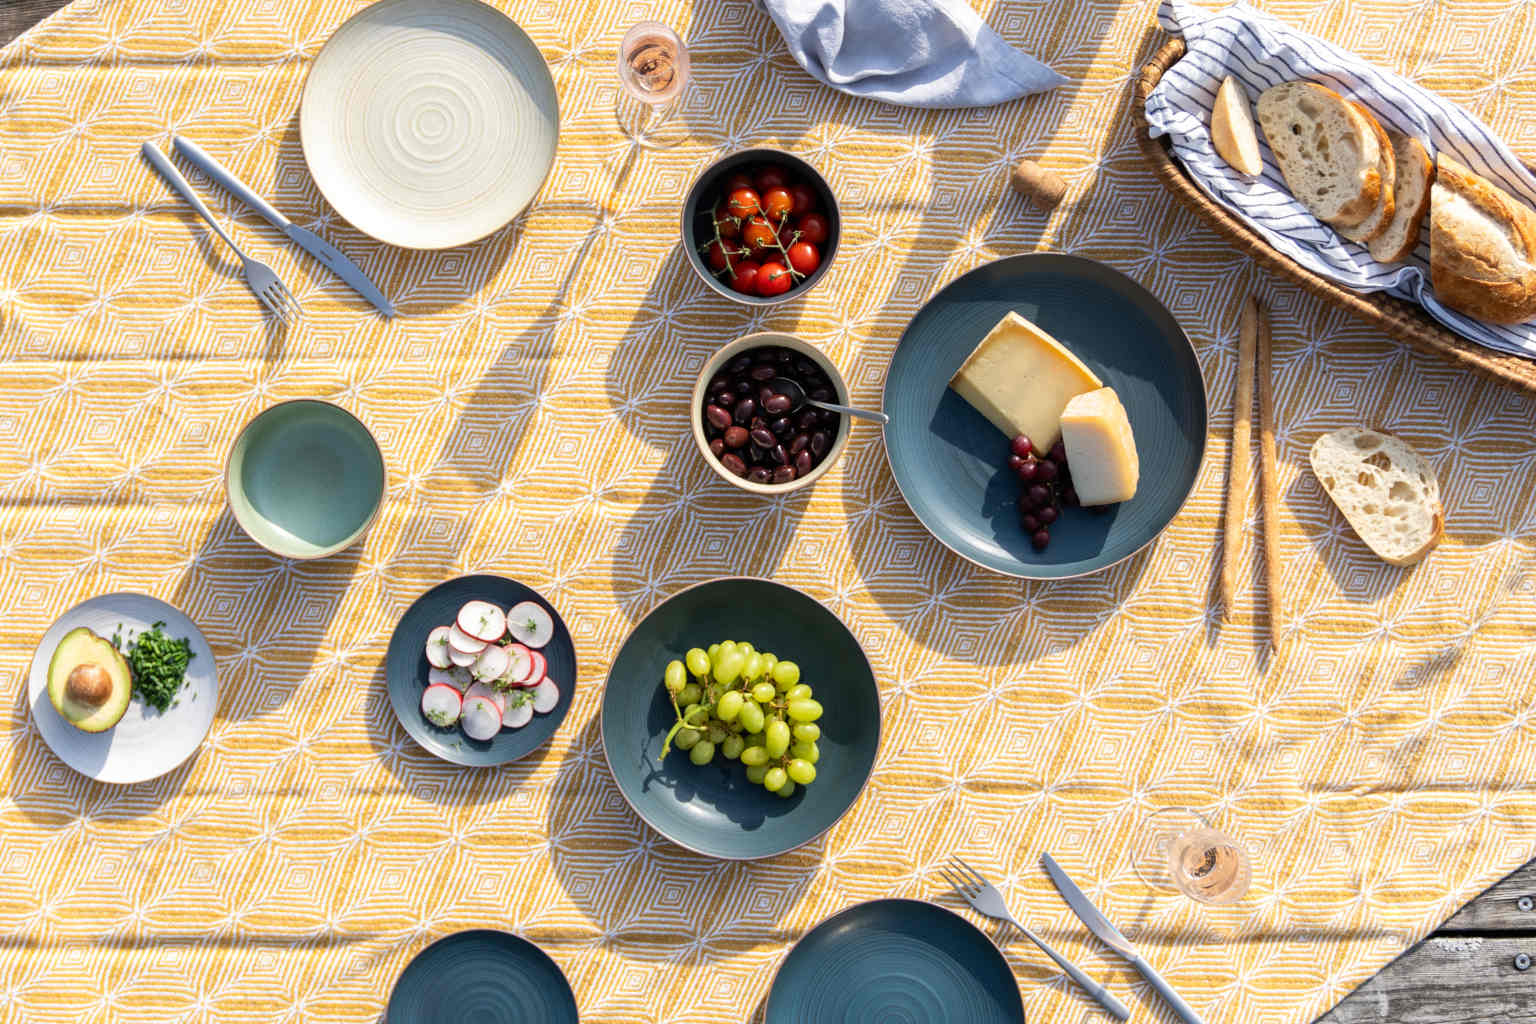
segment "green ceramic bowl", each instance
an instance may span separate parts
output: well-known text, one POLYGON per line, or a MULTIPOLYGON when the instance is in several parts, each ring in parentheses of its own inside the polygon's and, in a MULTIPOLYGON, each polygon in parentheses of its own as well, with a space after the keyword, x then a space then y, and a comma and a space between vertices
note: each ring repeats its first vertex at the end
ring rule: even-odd
POLYGON ((369 528, 382 502, 385 486, 385 467, 378 444, 364 424, 340 406, 320 400, 301 399, 283 402, 262 412, 243 429, 231 449, 225 475, 228 505, 236 520, 254 541, 277 555, 299 560, 329 556, 354 544, 369 528))
POLYGON ((620 793, 645 822, 674 843, 696 852, 727 859, 752 859, 774 856, 810 842, 837 822, 859 796, 873 768, 880 737, 880 700, 873 670, 856 637, 829 609, 799 590, 765 579, 736 577, 707 581, 674 594, 653 610, 633 629, 615 658, 607 680, 600 716, 604 752, 620 793), (694 766, 686 753, 674 749, 663 762, 660 755, 664 738, 677 717, 663 687, 664 666, 690 649, 727 639, 742 641, 800 664, 802 682, 809 684, 824 707, 817 779, 785 800, 746 780, 743 765, 719 755, 707 766, 694 766))

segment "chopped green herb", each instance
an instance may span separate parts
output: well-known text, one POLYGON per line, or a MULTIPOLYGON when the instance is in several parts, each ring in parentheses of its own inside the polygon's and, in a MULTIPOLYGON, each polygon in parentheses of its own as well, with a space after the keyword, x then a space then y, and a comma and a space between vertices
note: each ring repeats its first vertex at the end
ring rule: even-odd
POLYGON ((173 639, 163 632, 164 622, 155 622, 151 628, 140 633, 125 645, 114 632, 114 644, 123 650, 132 671, 135 693, 147 704, 163 712, 174 705, 177 693, 184 686, 186 669, 193 655, 186 638, 173 639))

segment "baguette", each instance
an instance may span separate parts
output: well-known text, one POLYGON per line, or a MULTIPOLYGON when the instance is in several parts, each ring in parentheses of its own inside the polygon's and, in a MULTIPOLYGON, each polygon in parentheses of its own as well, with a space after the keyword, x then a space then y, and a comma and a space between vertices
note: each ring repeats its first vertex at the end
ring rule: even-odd
POLYGON ((1321 436, 1313 445, 1309 456, 1312 470, 1355 532, 1382 560, 1404 567, 1420 561, 1442 539, 1444 523, 1439 487, 1432 468, 1409 444, 1393 436, 1369 429, 1345 428, 1321 436))
POLYGON ((1293 195, 1317 217, 1337 228, 1358 225, 1375 212, 1384 186, 1379 172, 1380 148, 1376 133, 1354 105, 1329 89, 1311 82, 1293 81, 1270 87, 1260 96, 1257 107, 1259 121, 1284 178, 1293 195))
POLYGON ((1400 262, 1412 255, 1419 243, 1422 223, 1430 205, 1431 187, 1435 177, 1435 167, 1423 145, 1415 138, 1388 131, 1395 160, 1395 209, 1391 222, 1382 234, 1367 244, 1373 258, 1383 263, 1400 262))
POLYGON ((1491 182, 1442 153, 1438 156, 1435 182, 1431 187, 1431 280, 1436 297, 1447 306, 1492 323, 1517 324, 1536 316, 1536 213, 1491 182))
POLYGON ((1371 128, 1377 140, 1378 156, 1378 172, 1382 185, 1377 205, 1370 215, 1358 225, 1344 225, 1337 228, 1340 234, 1349 240, 1365 244, 1383 235, 1391 225, 1395 210, 1395 191, 1396 171, 1394 150, 1389 136, 1369 110, 1359 103, 1351 103, 1371 128))

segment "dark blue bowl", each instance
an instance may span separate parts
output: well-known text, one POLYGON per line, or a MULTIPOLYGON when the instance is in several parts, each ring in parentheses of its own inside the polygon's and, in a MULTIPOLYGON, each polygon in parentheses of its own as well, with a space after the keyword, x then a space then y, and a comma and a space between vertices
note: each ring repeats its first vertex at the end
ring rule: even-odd
POLYGON ((555 605, 536 591, 516 581, 493 575, 470 575, 449 580, 424 593, 404 613, 392 634, 385 658, 385 677, 393 710, 406 731, 426 750, 445 760, 466 766, 493 767, 517 760, 547 742, 559 728, 572 703, 577 682, 577 666, 573 640, 555 605), (536 715, 523 729, 503 730, 487 742, 469 739, 457 725, 442 729, 426 719, 419 706, 430 667, 425 654, 425 639, 433 628, 453 622, 459 609, 469 600, 486 600, 505 609, 524 600, 537 601, 550 610, 555 626, 554 635, 542 652, 548 660, 547 674, 561 690, 556 706, 548 715, 536 715))
POLYGON ((788 152, 769 148, 755 148, 730 154, 712 163, 702 172, 685 198, 682 210, 681 230, 682 244, 690 265, 712 290, 734 301, 754 306, 769 306, 799 298, 816 285, 830 269, 839 244, 841 224, 837 203, 830 187, 818 171, 804 160, 788 152), (731 173, 769 163, 777 164, 812 188, 817 194, 828 222, 828 240, 821 248, 821 263, 806 279, 781 295, 770 297, 744 294, 733 290, 711 272, 698 248, 714 239, 707 216, 700 216, 700 205, 714 201, 719 195, 721 182, 731 173))
POLYGON ((450 934, 423 949, 406 967, 398 979, 387 1006, 384 1024, 578 1024, 578 1010, 572 990, 559 966, 536 945, 516 935, 486 928, 450 934))
POLYGON ((1207 408, 1203 377, 1193 347, 1175 319, 1150 292, 1117 270, 1085 258, 1059 253, 1029 253, 997 260, 962 275, 929 300, 906 329, 892 358, 884 384, 883 407, 892 420, 885 430, 886 452, 899 489, 916 516, 937 539, 964 558, 996 572, 1029 579, 1067 578, 1102 570, 1134 554, 1157 537, 1183 506, 1198 476, 1206 442, 1207 408), (949 380, 988 331, 1011 309, 1033 321, 1070 349, 1119 395, 1133 427, 1140 461, 1140 486, 1131 501, 1101 509, 1066 508, 1051 529, 1051 542, 1044 551, 1035 551, 1015 507, 1022 486, 1005 465, 1010 440, 948 386, 949 380))
POLYGON ((829 917, 800 939, 778 969, 767 1000, 763 1024, 900 1021, 910 1024, 1024 1024, 1021 993, 1004 956, 982 932, 955 913, 931 903, 905 899, 884 899, 858 904, 829 917))
POLYGON ((600 718, 604 753, 620 792, 645 822, 671 841, 696 852, 727 859, 751 859, 775 856, 811 841, 835 824, 859 796, 872 772, 880 737, 880 700, 873 670, 856 637, 830 610, 802 592, 770 580, 740 577, 709 580, 672 595, 639 622, 616 655, 604 692, 600 718), (824 709, 817 779, 785 800, 748 781, 741 764, 718 757, 710 765, 694 766, 685 752, 674 750, 662 761, 662 742, 677 717, 662 685, 665 666, 694 646, 703 647, 728 639, 742 641, 800 664, 802 681, 812 686, 824 709))

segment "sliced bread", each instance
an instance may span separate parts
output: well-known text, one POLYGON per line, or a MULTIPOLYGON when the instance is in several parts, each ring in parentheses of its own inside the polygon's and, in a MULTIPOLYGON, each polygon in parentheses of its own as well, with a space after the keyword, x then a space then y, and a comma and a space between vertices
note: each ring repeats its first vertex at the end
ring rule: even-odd
POLYGON ((1246 92, 1233 76, 1228 75, 1224 80, 1218 90, 1211 117, 1211 133, 1212 143, 1218 154, 1232 167, 1245 175, 1256 176, 1262 173, 1263 161, 1246 92))
POLYGON ((1422 221, 1430 206, 1431 187, 1435 176, 1435 167, 1423 145, 1416 138, 1389 131, 1395 160, 1395 210, 1391 221, 1383 233, 1367 244, 1373 258, 1380 262, 1397 262, 1407 259, 1416 249, 1420 238, 1422 221))
POLYGON ((1536 213, 1491 182, 1441 152, 1438 156, 1435 180, 1431 188, 1431 280, 1436 297, 1447 306, 1493 323, 1514 324, 1536 317, 1536 213))
POLYGON ((1311 82, 1293 81, 1271 87, 1261 94, 1257 106, 1258 120, 1290 190, 1318 218, 1337 227, 1361 224, 1377 208, 1383 184, 1379 173, 1379 146, 1376 134, 1352 104, 1333 91, 1311 82))
POLYGON ((1378 171, 1382 185, 1377 205, 1370 215, 1358 225, 1337 227, 1339 232, 1346 239, 1365 244, 1384 234, 1390 225, 1395 211, 1395 157, 1390 138, 1379 122, 1369 110, 1359 103, 1351 103, 1371 127, 1377 139, 1378 157, 1378 171))
POLYGON ((1438 483, 1432 468, 1409 444, 1391 435, 1363 428, 1343 428, 1321 436, 1310 449, 1310 461, 1313 472, 1356 533, 1380 557, 1391 564, 1403 566, 1416 563, 1438 544, 1443 534, 1443 514, 1438 483))

